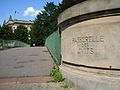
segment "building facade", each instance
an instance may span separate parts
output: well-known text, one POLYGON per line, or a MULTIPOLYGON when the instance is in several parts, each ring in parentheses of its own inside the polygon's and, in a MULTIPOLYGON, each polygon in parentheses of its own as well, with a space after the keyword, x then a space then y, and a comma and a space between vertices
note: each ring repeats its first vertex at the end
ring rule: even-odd
POLYGON ((29 20, 20 20, 14 19, 13 21, 12 16, 10 16, 8 21, 3 23, 5 23, 5 25, 7 25, 12 28, 13 34, 14 32, 20 24, 21 25, 22 25, 26 27, 28 31, 30 31, 33 23, 35 23, 33 21, 29 20))

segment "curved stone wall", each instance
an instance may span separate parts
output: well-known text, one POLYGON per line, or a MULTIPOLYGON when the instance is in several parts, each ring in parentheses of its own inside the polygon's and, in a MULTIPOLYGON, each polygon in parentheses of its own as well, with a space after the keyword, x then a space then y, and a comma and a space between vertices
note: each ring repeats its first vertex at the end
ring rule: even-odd
POLYGON ((69 8, 62 13, 60 15, 58 20, 59 22, 59 26, 61 31, 61 48, 62 62, 66 64, 84 67, 88 68, 92 68, 110 70, 115 70, 119 71, 120 69, 120 23, 120 0, 88 0, 69 8))
POLYGON ((77 16, 90 13, 99 11, 112 9, 119 8, 120 8, 120 0, 88 0, 86 1, 85 1, 79 4, 75 5, 70 8, 69 8, 59 15, 58 22, 59 24, 62 23, 62 22, 74 17, 77 16))
POLYGON ((62 32, 61 42, 62 50, 62 60, 66 62, 83 65, 91 66, 96 67, 113 68, 120 68, 120 46, 120 16, 113 16, 111 17, 107 17, 96 19, 89 20, 79 23, 73 25, 69 27, 62 32))

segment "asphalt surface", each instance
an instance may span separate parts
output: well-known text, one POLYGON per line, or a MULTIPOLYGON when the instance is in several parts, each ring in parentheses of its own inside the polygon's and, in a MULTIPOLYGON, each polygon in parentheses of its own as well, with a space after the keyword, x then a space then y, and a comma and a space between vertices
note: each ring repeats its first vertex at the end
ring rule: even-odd
POLYGON ((49 74, 51 71, 53 67, 53 61, 46 47, 27 47, 25 48, 15 48, 2 51, 0 51, 0 79, 7 78, 24 77, 36 77, 45 76, 49 75, 49 74))
POLYGON ((2 51, 0 51, 0 90, 73 90, 75 89, 68 87, 70 88, 64 88, 64 82, 58 83, 48 83, 48 81, 53 80, 53 78, 49 76, 49 75, 53 68, 54 64, 53 65, 53 60, 50 55, 46 47, 28 47, 24 48, 15 48, 2 51))

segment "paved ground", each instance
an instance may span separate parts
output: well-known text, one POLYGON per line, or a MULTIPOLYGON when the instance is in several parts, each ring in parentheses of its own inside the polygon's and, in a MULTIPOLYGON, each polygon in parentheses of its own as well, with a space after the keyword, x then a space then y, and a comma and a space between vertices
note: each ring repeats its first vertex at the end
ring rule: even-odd
POLYGON ((69 88, 64 88, 64 83, 33 83, 31 84, 20 84, 6 85, 0 85, 0 90, 75 90, 73 88, 67 87, 69 88))
POLYGON ((41 76, 45 76, 49 75, 49 74, 51 71, 53 67, 53 65, 52 58, 51 58, 49 53, 45 47, 28 47, 26 48, 16 48, 3 51, 0 51, 0 78, 5 78, 22 77, 33 77, 37 76, 37 77, 41 76))
POLYGON ((48 51, 45 47, 28 47, 26 48, 17 48, 1 51, 0 52, 0 90, 73 90, 72 88, 68 88, 66 89, 62 86, 64 86, 64 82, 60 83, 47 83, 47 81, 52 80, 54 79, 48 75, 50 74, 50 73, 54 65, 53 66, 53 61, 48 51))
POLYGON ((49 76, 50 73, 53 67, 53 61, 48 51, 45 47, 27 47, 25 48, 17 48, 1 51, 0 52, 0 84, 16 84, 20 83, 18 84, 33 83, 44 83, 50 80, 53 80, 53 78, 49 76))

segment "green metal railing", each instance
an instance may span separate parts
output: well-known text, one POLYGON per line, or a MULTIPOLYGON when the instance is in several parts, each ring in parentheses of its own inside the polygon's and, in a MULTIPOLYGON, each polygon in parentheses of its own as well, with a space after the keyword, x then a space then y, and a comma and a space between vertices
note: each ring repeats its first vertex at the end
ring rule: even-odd
POLYGON ((57 65, 60 65, 61 63, 61 42, 59 30, 55 32, 49 36, 46 40, 45 45, 48 49, 55 61, 57 65))
POLYGON ((0 48, 9 48, 22 47, 29 47, 31 46, 21 41, 13 40, 6 40, 0 39, 0 48))

